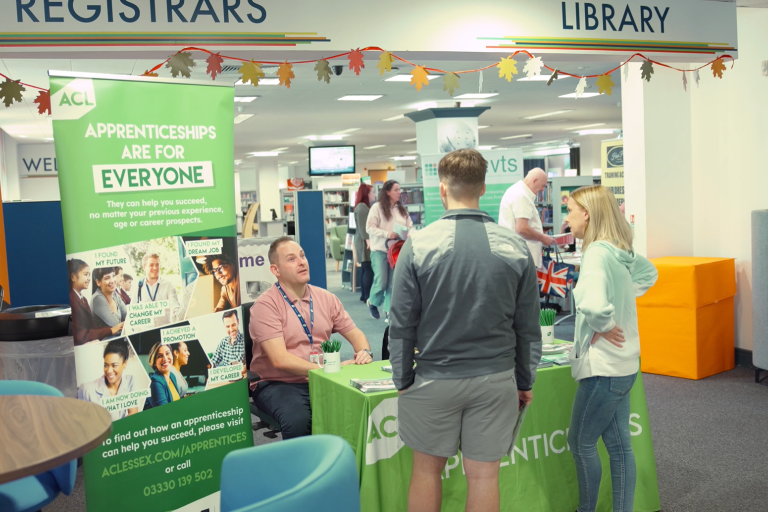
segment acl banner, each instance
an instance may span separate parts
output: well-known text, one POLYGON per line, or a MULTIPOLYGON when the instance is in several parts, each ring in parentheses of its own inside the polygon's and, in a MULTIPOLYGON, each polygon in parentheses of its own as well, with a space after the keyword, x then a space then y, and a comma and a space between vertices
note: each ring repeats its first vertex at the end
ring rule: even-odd
MULTIPOLYGON (((499 210, 502 197, 508 188, 524 177, 523 164, 523 156, 521 148, 510 150, 493 150, 480 152, 487 162, 486 181, 486 192, 480 199, 480 209, 489 214, 498 222, 499 210)), ((445 154, 421 156, 422 177, 424 188, 425 216, 425 224, 428 225, 440 218, 445 211, 439 195, 438 164, 445 154)))
POLYGON ((232 87, 134 77, 51 73, 51 98, 74 333, 78 397, 107 407, 114 421, 111 437, 84 458, 84 471, 88 511, 182 510, 193 512, 218 509, 221 463, 228 451, 253 445, 245 370, 245 356, 236 241, 233 158, 232 87))

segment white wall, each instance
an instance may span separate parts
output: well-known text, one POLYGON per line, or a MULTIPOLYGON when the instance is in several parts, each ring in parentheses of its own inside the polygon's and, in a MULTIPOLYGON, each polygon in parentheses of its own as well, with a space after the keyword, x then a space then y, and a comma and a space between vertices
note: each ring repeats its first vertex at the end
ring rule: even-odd
POLYGON ((693 236, 694 254, 698 256, 736 257, 737 290, 736 303, 736 338, 738 347, 752 350, 751 210, 768 208, 768 175, 765 162, 766 136, 768 132, 768 77, 761 75, 761 62, 768 59, 768 9, 750 9, 738 8, 739 58, 732 70, 729 63, 722 80, 713 77, 708 69, 701 70, 701 86, 691 86, 693 194, 693 236))
POLYGON ((271 209, 275 209, 279 218, 281 218, 282 207, 280 201, 279 185, 280 179, 276 158, 259 158, 257 175, 258 183, 258 199, 260 204, 259 211, 259 220, 271 220, 271 209))
POLYGON ((650 83, 638 80, 639 64, 630 65, 630 80, 622 82, 626 202, 626 215, 635 215, 636 249, 650 257, 681 255, 736 258, 737 294, 735 304, 736 326, 736 347, 752 350, 751 210, 768 208, 765 192, 768 188, 764 150, 768 124, 768 78, 761 75, 761 63, 768 58, 768 10, 738 8, 739 58, 732 69, 728 63, 723 79, 714 78, 709 68, 700 70, 701 86, 696 86, 692 74, 688 74, 688 92, 683 91, 681 74, 657 67, 650 83))
POLYGON ((20 200, 18 170, 18 161, 17 144, 15 140, 4 131, 0 130, 0 171, 2 171, 2 201, 20 200))

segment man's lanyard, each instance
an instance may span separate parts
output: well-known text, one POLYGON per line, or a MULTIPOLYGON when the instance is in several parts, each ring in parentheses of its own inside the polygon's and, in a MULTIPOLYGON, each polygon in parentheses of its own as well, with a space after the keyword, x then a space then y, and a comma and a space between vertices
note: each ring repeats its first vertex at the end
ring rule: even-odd
POLYGON ((311 348, 313 345, 313 335, 312 333, 314 321, 313 302, 310 292, 309 296, 310 318, 310 326, 308 327, 303 316, 296 307, 290 300, 282 288, 278 281, 276 285, 284 299, 291 307, 298 318, 309 340, 311 348))
POLYGON ((156 287, 154 296, 153 296, 149 287, 148 283, 145 282, 145 285, 148 291, 149 296, 151 301, 155 303, 156 298, 159 288, 159 278, 156 284, 156 287))

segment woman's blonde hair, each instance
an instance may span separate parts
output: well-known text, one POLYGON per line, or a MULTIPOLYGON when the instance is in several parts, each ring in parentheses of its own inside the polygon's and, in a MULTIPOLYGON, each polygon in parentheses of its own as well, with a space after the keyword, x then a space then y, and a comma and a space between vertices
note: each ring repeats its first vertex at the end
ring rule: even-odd
POLYGON ((589 214, 588 222, 583 241, 583 252, 594 241, 608 241, 620 249, 628 251, 633 251, 633 238, 631 228, 621 211, 614 195, 608 188, 598 185, 592 185, 579 188, 571 194, 571 198, 589 214))

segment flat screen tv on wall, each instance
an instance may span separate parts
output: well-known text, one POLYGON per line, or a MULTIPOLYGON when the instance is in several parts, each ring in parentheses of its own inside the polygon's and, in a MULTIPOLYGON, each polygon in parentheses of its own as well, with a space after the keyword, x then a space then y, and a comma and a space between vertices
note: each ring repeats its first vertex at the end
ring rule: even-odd
POLYGON ((355 171, 355 145, 348 145, 344 146, 309 147, 309 168, 310 176, 331 176, 354 173, 355 171))

